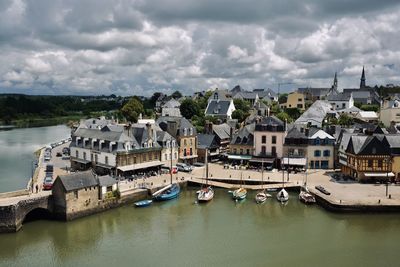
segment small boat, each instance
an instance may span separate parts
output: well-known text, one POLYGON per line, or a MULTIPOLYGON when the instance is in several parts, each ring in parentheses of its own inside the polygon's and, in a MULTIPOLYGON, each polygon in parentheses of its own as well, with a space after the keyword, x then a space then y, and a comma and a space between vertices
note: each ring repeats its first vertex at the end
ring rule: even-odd
POLYGON ((323 186, 319 185, 314 187, 316 188, 316 189, 323 193, 327 195, 330 195, 330 192, 326 190, 323 186))
POLYGON ((154 199, 157 201, 161 201, 170 200, 178 197, 180 193, 180 188, 179 184, 172 184, 169 188, 156 196, 155 197, 154 199))
POLYGON ((199 191, 197 198, 199 202, 206 202, 212 200, 214 196, 214 192, 211 186, 207 186, 209 187, 205 187, 200 190, 199 191))
POLYGON ((287 202, 289 199, 289 195, 285 189, 283 188, 278 192, 277 196, 276 196, 278 201, 283 202, 287 202))
POLYGON ((264 183, 263 181, 263 177, 264 167, 263 162, 262 160, 262 165, 261 170, 262 168, 261 179, 262 177, 261 182, 261 191, 259 191, 256 195, 255 199, 256 203, 261 204, 259 203, 264 203, 267 199, 267 194, 266 194, 264 189, 263 187, 264 183))
POLYGON ((300 191, 299 196, 299 200, 305 203, 306 204, 312 204, 316 202, 316 200, 314 196, 310 193, 305 191, 300 191))
POLYGON ((265 202, 267 199, 267 195, 266 193, 262 191, 263 192, 258 192, 256 195, 255 199, 256 203, 260 204, 265 202))
POLYGON ((144 201, 139 201, 133 204, 137 207, 146 207, 151 205, 153 201, 151 200, 142 200, 144 201))
POLYGON ((247 190, 244 188, 241 188, 234 190, 232 194, 233 199, 236 200, 242 200, 246 198, 247 194, 247 190))
POLYGON ((206 155, 206 177, 206 184, 204 185, 202 185, 202 187, 198 192, 197 198, 198 202, 207 202, 213 199, 214 195, 214 191, 212 187, 208 185, 208 150, 207 148, 206 155))

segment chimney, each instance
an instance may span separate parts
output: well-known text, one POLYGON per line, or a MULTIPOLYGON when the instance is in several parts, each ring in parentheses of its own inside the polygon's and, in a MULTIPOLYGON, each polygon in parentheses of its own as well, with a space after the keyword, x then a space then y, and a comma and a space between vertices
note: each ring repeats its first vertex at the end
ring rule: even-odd
MULTIPOLYGON (((153 131, 150 123, 146 123, 146 127, 148 136, 148 139, 151 139, 153 136, 153 131)), ((154 139, 153 141, 155 141, 154 139)))

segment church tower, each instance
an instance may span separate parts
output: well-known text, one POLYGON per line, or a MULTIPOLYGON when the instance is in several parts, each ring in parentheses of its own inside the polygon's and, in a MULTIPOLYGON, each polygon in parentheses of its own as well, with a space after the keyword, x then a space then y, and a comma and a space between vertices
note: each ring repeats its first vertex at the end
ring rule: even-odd
POLYGON ((338 86, 337 73, 336 71, 335 74, 332 87, 333 89, 337 90, 338 86))
POLYGON ((360 81, 360 88, 365 88, 366 86, 365 80, 366 82, 365 76, 365 72, 364 67, 363 65, 362 73, 360 81))

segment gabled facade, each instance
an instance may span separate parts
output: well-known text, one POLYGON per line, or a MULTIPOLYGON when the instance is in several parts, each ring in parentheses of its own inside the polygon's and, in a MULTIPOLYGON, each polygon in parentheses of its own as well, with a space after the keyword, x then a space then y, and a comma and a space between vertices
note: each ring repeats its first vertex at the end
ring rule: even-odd
POLYGON ((289 108, 297 108, 302 111, 306 110, 305 109, 305 102, 306 98, 305 98, 304 94, 297 92, 293 92, 288 95, 286 103, 280 105, 282 109, 283 107, 284 109, 289 108))
POLYGON ((180 108, 180 103, 176 100, 172 98, 171 100, 162 105, 162 112, 161 110, 162 116, 170 116, 181 117, 180 108))
POLYGON ((234 110, 235 112, 235 107, 232 99, 221 100, 219 99, 212 99, 208 101, 208 104, 205 111, 205 115, 208 116, 216 117, 224 121, 225 121, 232 118, 232 114, 234 110))

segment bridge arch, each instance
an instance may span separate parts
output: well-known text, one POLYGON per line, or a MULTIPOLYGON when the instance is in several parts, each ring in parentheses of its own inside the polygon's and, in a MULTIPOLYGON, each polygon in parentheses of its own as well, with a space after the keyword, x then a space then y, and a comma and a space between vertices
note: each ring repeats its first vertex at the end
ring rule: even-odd
POLYGON ((52 219, 52 213, 47 208, 37 207, 38 208, 34 208, 25 214, 24 218, 22 218, 21 222, 22 226, 23 224, 38 220, 48 220, 52 219))

